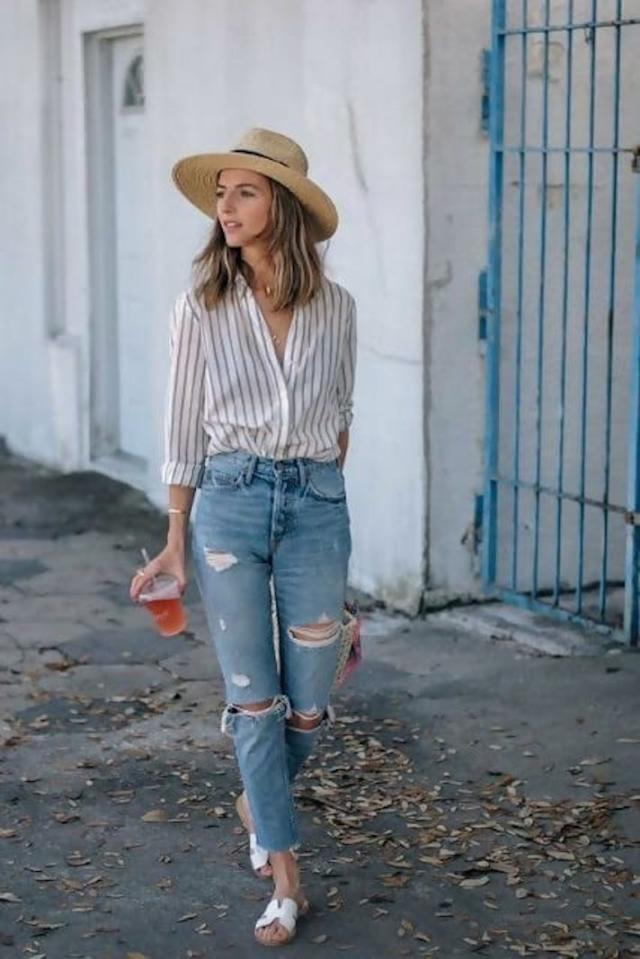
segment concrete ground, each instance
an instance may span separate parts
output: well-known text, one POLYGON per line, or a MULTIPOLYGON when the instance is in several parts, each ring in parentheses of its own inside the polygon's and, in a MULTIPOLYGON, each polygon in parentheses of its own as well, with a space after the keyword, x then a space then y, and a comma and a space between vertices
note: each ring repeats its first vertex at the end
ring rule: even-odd
MULTIPOLYGON (((640 955, 640 744, 638 652, 573 633, 568 644, 548 621, 515 629, 487 627, 491 606, 445 612, 414 620, 388 615, 373 605, 364 611, 364 663, 334 699, 337 716, 297 787, 303 876, 312 907, 293 946, 274 950, 276 956, 389 959, 408 956, 498 956, 628 957, 640 955)), ((253 877, 232 802, 240 787, 230 740, 220 733, 221 682, 193 583, 186 594, 190 625, 186 634, 166 640, 155 635, 145 611, 128 602, 128 584, 142 545, 154 552, 162 541, 165 520, 137 493, 94 473, 62 475, 2 455, 0 470, 0 956, 45 959, 190 959, 265 955, 253 939, 253 923, 268 899, 270 884, 253 877)))

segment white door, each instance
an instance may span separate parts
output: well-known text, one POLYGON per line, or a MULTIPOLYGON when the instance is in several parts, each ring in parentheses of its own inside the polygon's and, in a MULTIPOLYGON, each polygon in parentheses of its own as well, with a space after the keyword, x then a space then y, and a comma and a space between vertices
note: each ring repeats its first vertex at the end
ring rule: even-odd
POLYGON ((146 128, 143 74, 143 37, 140 31, 118 30, 87 34, 85 45, 88 163, 87 167, 91 296, 91 461, 100 469, 136 485, 144 481, 148 452, 148 412, 147 347, 149 308, 147 221, 146 128))
POLYGON ((149 322, 147 268, 149 251, 145 249, 145 165, 146 159, 142 36, 121 36, 112 40, 112 111, 114 158, 114 220, 115 250, 114 265, 116 321, 118 406, 117 424, 119 452, 146 460, 149 420, 147 413, 148 382, 147 373, 149 322))

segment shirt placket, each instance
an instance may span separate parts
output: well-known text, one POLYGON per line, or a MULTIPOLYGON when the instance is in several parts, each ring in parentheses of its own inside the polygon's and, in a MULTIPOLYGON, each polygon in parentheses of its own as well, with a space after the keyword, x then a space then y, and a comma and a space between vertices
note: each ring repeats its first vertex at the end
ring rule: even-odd
POLYGON ((280 445, 276 448, 275 458, 282 459, 285 455, 289 437, 290 423, 290 400, 288 387, 284 375, 284 373, 275 355, 275 349, 272 349, 275 359, 276 371, 278 376, 281 420, 279 436, 280 440, 280 445))
MULTIPOLYGON (((273 457, 277 459, 285 458, 290 431, 291 402, 287 382, 272 342, 267 333, 266 323, 261 315, 259 307, 251 291, 247 285, 246 290, 247 302, 259 347, 266 353, 266 359, 275 374, 277 381, 279 421, 276 425, 276 437, 273 457)), ((295 324, 292 324, 286 347, 283 365, 291 352, 292 346, 291 338, 295 335, 295 324)))

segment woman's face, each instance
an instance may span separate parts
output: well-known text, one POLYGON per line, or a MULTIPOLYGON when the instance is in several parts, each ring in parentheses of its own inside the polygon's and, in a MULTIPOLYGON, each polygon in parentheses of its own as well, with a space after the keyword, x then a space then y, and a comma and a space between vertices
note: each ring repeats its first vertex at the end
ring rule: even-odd
POLYGON ((216 194, 216 215, 225 234, 227 245, 235 247, 244 247, 260 239, 264 239, 269 222, 269 214, 271 203, 271 189, 269 179, 261 174, 249 170, 227 169, 220 172, 216 194))

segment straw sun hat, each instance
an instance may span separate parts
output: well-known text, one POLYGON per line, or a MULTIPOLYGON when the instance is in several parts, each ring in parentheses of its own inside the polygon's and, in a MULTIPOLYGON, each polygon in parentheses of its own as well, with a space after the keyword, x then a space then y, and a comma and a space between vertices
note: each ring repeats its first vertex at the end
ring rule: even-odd
POLYGON ((332 201, 319 186, 307 177, 308 163, 305 153, 296 142, 283 134, 260 128, 253 128, 246 132, 229 152, 191 155, 183 158, 174 165, 172 172, 173 181, 186 198, 203 212, 212 218, 216 218, 216 175, 223 169, 230 168, 251 170, 272 178, 289 189, 298 199, 311 216, 314 228, 314 238, 316 242, 327 239, 335 232, 338 224, 338 214, 332 201))

